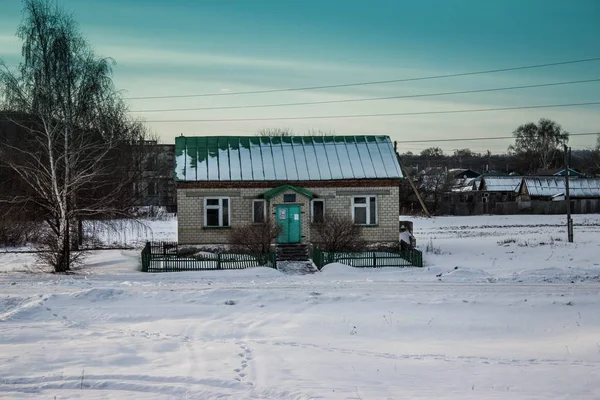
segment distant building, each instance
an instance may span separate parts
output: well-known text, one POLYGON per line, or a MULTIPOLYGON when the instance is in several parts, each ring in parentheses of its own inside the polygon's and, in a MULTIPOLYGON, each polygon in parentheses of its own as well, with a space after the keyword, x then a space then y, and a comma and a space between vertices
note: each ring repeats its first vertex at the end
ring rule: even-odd
MULTIPOLYGON (((566 186, 565 177, 553 176, 555 177, 524 177, 519 187, 518 192, 523 201, 536 200, 549 200, 556 201, 565 200, 566 186)), ((600 179, 595 179, 577 178, 569 181, 569 190, 570 198, 574 200, 583 200, 600 199, 600 179)))
POLYGON ((507 202, 511 202, 516 200, 519 188, 522 181, 522 176, 493 176, 483 175, 480 180, 478 190, 482 192, 482 201, 486 203, 507 202))
POLYGON ((173 171, 175 163, 175 146, 171 144, 159 144, 155 141, 144 141, 137 144, 140 158, 140 177, 135 181, 134 188, 138 206, 149 206, 164 207, 170 212, 175 212, 177 207, 175 182, 173 171))
MULTIPOLYGON (((540 170, 533 175, 536 176, 547 176, 545 177, 554 176, 566 176, 566 171, 568 171, 564 168, 557 168, 553 169, 545 170, 540 170)), ((571 168, 569 168, 569 177, 585 178, 586 176, 578 171, 571 168)))

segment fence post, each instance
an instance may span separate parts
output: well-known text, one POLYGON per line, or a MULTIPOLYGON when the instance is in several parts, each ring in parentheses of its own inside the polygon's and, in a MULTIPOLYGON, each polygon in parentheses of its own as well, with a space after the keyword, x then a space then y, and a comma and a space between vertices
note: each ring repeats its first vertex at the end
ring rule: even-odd
POLYGON ((217 269, 221 269, 221 253, 217 253, 217 269))
POLYGON ((376 253, 374 251, 373 254, 373 267, 376 267, 377 265, 376 261, 377 261, 376 257, 376 253))
POLYGON ((324 254, 318 247, 314 246, 313 251, 313 261, 319 270, 321 270, 324 264, 324 254))
POLYGON ((148 272, 149 265, 151 256, 151 246, 150 242, 146 242, 146 244, 141 253, 142 267, 142 272, 148 272))

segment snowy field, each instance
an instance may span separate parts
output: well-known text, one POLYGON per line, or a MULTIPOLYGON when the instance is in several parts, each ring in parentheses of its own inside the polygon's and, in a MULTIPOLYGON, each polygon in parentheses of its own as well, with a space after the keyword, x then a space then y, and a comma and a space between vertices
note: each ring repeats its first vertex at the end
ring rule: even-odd
MULTIPOLYGON (((0 398, 17 399, 462 399, 600 399, 600 216, 596 215, 575 216, 575 243, 567 243, 562 216, 494 216, 415 219, 415 235, 426 260, 424 269, 356 269, 334 264, 313 275, 291 275, 264 268, 236 271, 153 274, 139 273, 139 251, 110 250, 93 253, 75 276, 40 274, 31 254, 0 253, 0 321, 0 398)), ((151 223, 150 228, 122 232, 128 241, 175 240, 176 220, 151 223)))

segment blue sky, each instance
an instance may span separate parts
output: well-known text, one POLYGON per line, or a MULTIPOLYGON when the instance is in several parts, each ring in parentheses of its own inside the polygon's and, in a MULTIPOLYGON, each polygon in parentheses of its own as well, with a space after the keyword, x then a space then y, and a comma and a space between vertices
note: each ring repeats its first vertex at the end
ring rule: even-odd
MULTIPOLYGON (((60 4, 74 15, 89 42, 99 54, 112 57, 118 62, 114 75, 117 88, 124 90, 126 97, 245 91, 416 77, 562 61, 600 56, 600 3, 596 0, 487 0, 355 1, 345 0, 220 0, 92 1, 60 0, 60 4)), ((251 134, 263 127, 289 127, 300 133, 310 129, 334 130, 338 134, 385 133, 397 140, 509 135, 517 125, 544 117, 553 118, 571 132, 600 131, 599 106, 573 108, 507 111, 469 114, 406 116, 368 118, 237 122, 147 123, 167 143, 181 133, 192 135, 251 134)), ((325 105, 179 112, 135 113, 146 120, 257 118, 412 112, 600 101, 600 82, 557 87, 463 95, 325 105)), ((442 92, 600 78, 600 61, 589 63, 467 77, 315 91, 176 99, 130 100, 131 110, 249 105, 332 100, 442 92)), ((0 0, 0 56, 13 66, 18 60, 20 45, 13 35, 21 17, 19 0, 0 0)), ((445 150, 463 147, 502 152, 510 141, 485 142, 443 143, 445 150)), ((574 148, 594 143, 594 137, 572 138, 574 148)), ((404 149, 416 151, 431 144, 407 144, 404 149)))

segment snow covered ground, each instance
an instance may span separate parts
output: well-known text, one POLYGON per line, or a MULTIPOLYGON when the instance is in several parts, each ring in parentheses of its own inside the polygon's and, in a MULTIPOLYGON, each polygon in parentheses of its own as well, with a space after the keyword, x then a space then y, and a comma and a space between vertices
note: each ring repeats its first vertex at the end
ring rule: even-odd
MULTIPOLYGON (((563 216, 497 216, 415 219, 415 234, 427 265, 422 269, 357 269, 331 264, 316 274, 294 275, 264 268, 235 271, 146 274, 139 272, 139 251, 106 250, 91 254, 77 275, 59 276, 38 273, 32 254, 0 254, 0 303, 0 398, 91 399, 560 399, 599 399, 600 389, 600 215, 575 216, 575 243, 567 243, 563 216)), ((176 221, 162 221, 152 228, 154 238, 175 240, 176 221)), ((127 235, 140 243, 150 238, 141 233, 127 235)))

